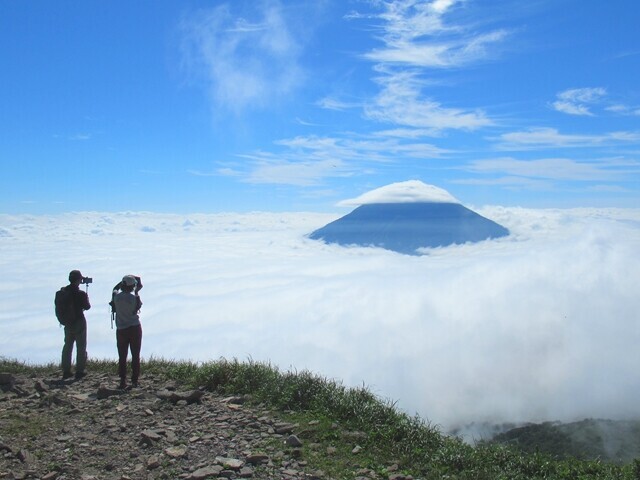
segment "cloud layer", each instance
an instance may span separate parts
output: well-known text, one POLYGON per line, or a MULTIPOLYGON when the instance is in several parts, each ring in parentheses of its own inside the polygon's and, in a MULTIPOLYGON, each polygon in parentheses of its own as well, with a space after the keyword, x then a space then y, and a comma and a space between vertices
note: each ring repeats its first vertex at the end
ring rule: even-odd
POLYGON ((496 207, 474 209, 510 229, 512 235, 502 240, 433 250, 423 257, 409 257, 378 249, 340 247, 310 240, 304 235, 338 217, 324 214, 245 214, 189 215, 76 213, 57 216, 0 216, 1 269, 0 294, 3 335, 0 344, 2 355, 32 362, 58 361, 63 337, 53 313, 53 294, 74 267, 95 279, 88 292, 94 307, 88 312, 90 357, 116 359, 115 334, 110 328, 108 304, 111 288, 126 272, 143 276, 143 356, 206 361, 221 357, 269 361, 283 368, 307 369, 354 386, 366 384, 378 395, 398 401, 399 407, 448 428, 474 421, 572 420, 587 417, 640 417, 638 375, 640 331, 637 320, 640 303, 636 285, 640 284, 640 210, 531 210, 496 207))

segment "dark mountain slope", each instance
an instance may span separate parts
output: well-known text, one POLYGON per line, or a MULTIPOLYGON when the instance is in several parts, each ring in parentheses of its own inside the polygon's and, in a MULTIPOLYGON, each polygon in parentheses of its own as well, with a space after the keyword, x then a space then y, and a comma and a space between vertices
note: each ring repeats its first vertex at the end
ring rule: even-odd
POLYGON ((418 248, 435 247, 474 242, 505 236, 510 233, 507 229, 457 203, 417 202, 419 203, 383 203, 362 205, 343 217, 311 233, 310 238, 343 245, 375 246, 406 254, 416 254, 418 248))
POLYGON ((562 459, 572 457, 584 460, 593 460, 598 459, 621 464, 631 463, 635 458, 640 458, 640 421, 636 420, 619 421, 596 419, 585 419, 578 422, 565 423, 555 422, 548 422, 537 424, 530 424, 510 430, 495 436, 487 443, 500 443, 515 446, 527 453, 546 453, 562 459))

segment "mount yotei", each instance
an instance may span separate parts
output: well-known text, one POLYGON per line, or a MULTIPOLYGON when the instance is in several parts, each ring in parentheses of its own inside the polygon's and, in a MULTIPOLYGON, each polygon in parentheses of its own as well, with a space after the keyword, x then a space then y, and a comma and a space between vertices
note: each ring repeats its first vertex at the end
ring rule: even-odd
POLYGON ((374 246, 406 254, 419 254, 418 249, 481 241, 505 236, 509 234, 508 229, 476 213, 462 205, 446 191, 434 186, 417 181, 409 181, 389 185, 367 193, 351 201, 342 202, 341 205, 359 205, 354 211, 311 233, 309 238, 342 245, 374 246))

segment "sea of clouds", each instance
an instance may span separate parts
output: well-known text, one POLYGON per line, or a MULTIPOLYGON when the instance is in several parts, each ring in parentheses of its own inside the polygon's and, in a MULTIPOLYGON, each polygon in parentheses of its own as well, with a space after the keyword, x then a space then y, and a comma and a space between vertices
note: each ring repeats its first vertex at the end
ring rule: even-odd
POLYGON ((93 307, 88 313, 90 357, 116 359, 115 331, 111 329, 108 304, 113 286, 127 273, 142 276, 143 356, 204 361, 225 357, 268 362, 284 370, 308 370, 351 386, 365 385, 382 398, 397 401, 400 408, 447 429, 473 422, 572 420, 587 418, 640 418, 640 316, 640 210, 610 209, 536 210, 484 206, 474 210, 512 230, 506 239, 428 250, 424 256, 407 256, 379 249, 341 247, 311 240, 305 235, 340 216, 333 214, 300 213, 200 214, 187 215, 142 213, 72 213, 52 216, 0 215, 0 292, 0 355, 33 363, 59 361, 63 335, 52 310, 55 290, 66 284, 69 270, 78 269, 95 280, 88 290, 93 307))

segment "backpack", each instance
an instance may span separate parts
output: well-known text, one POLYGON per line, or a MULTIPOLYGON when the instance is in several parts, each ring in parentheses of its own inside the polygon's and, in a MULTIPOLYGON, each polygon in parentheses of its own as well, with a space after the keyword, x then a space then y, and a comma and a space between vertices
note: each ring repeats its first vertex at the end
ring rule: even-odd
POLYGON ((56 292, 54 301, 56 317, 61 325, 66 326, 72 325, 76 319, 76 312, 72 292, 68 291, 65 286, 56 292))

